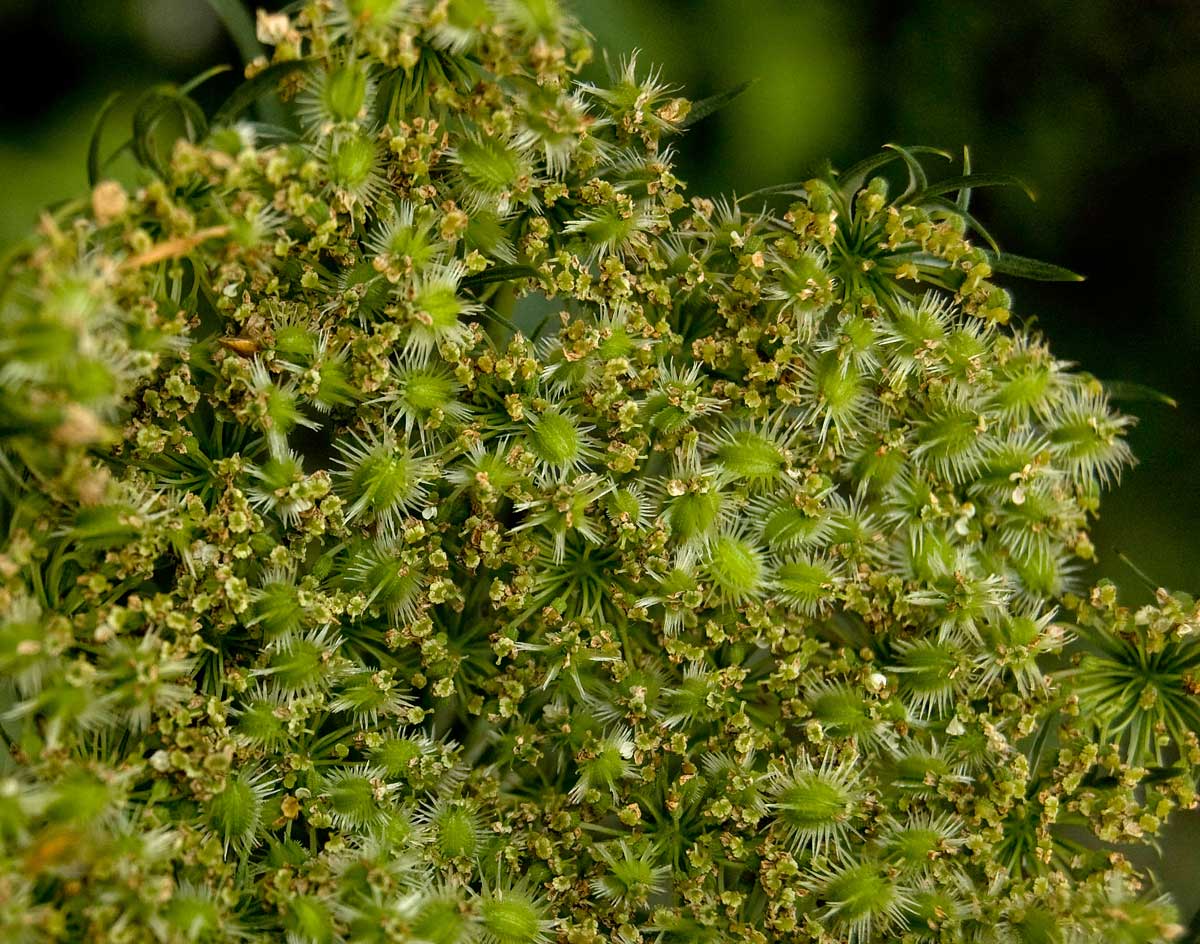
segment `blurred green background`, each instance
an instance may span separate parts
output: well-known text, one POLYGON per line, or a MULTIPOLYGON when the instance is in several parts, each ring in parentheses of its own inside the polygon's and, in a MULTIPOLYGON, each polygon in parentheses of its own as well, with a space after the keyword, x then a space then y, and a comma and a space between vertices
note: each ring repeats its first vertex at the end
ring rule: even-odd
MULTIPOLYGON (((697 193, 747 192, 767 184, 804 179, 825 157, 844 167, 889 141, 971 148, 975 169, 1018 174, 1039 193, 1034 205, 1017 192, 980 191, 975 209, 1006 249, 1062 264, 1089 276, 1083 285, 1015 284, 1018 311, 1042 325, 1062 358, 1080 362, 1099 377, 1148 385, 1178 399, 1177 409, 1146 401, 1124 405, 1142 419, 1130 437, 1140 463, 1107 500, 1095 531, 1100 573, 1119 578, 1134 601, 1148 592, 1118 555, 1123 553, 1159 585, 1200 592, 1200 52, 1200 4, 1193 0, 910 0, 577 0, 576 13, 615 58, 637 47, 692 98, 704 97, 750 79, 759 80, 744 96, 690 133, 680 147, 681 173, 697 193)), ((0 63, 0 249, 28 229, 42 205, 83 191, 90 120, 108 93, 191 76, 217 62, 237 62, 237 53, 203 0, 0 0, 0 31, 9 52, 0 63)), ((1175 829, 1162 850, 1173 890, 1189 912, 1200 905, 1200 818, 1192 817, 1189 829, 1175 829)))

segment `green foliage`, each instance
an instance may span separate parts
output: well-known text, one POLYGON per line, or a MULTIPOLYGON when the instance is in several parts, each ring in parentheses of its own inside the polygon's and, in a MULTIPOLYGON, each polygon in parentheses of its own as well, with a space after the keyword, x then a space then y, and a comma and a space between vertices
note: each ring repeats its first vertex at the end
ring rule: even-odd
MULTIPOLYGON (((257 37, 275 50, 210 123, 184 88, 160 87, 139 103, 128 148, 142 164, 136 183, 97 180, 90 199, 52 213, 6 271, 0 345, 0 727, 0 924, 6 940, 543 942, 1168 940, 1179 932, 1172 907, 1122 851, 1159 834, 1175 809, 1195 806, 1200 724, 1200 610, 1180 594, 1130 614, 1106 584, 1087 594, 1077 585, 1100 495, 1131 459, 1101 383, 1056 359, 992 277, 1069 278, 1071 273, 1000 252, 968 210, 969 190, 1013 181, 969 173, 930 183, 923 161, 941 152, 895 146, 849 170, 736 201, 687 200, 663 141, 734 95, 690 107, 630 57, 604 89, 574 80, 591 53, 585 33, 550 0, 318 0, 258 21, 257 37), (285 101, 288 126, 241 122, 245 108, 272 92, 285 101)), ((99 138, 88 163, 103 175, 99 138)))

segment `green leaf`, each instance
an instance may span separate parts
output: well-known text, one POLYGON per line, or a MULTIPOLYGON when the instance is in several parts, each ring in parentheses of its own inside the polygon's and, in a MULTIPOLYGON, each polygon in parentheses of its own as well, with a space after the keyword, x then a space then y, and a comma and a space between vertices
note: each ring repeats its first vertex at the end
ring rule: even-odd
POLYGON ((142 96, 134 113, 132 146, 135 156, 142 165, 165 175, 166 169, 160 158, 154 136, 159 124, 172 108, 176 108, 184 122, 186 135, 193 141, 203 137, 207 132, 208 123, 203 111, 197 103, 173 85, 161 85, 150 90, 142 96))
POLYGON ((994 272, 1004 275, 1009 275, 1036 281, 1059 282, 1083 282, 1085 277, 1063 267, 1030 258, 1009 253, 986 252, 987 260, 994 272))
POLYGON ((541 318, 536 327, 530 336, 529 340, 536 343, 541 337, 547 328, 553 325, 557 319, 552 315, 548 314, 541 318))
POLYGON ((101 148, 103 132, 106 123, 122 96, 120 92, 109 95, 94 119, 89 144, 87 158, 87 170, 89 187, 94 188, 99 181, 102 171, 101 148))
POLYGON ((857 162, 839 175, 841 183, 841 194, 847 201, 863 186, 869 174, 899 159, 899 155, 883 152, 857 162))
MULTIPOLYGON (((487 320, 506 329, 509 333, 508 337, 510 338, 521 332, 520 328, 510 319, 503 315, 490 305, 484 305, 482 311, 482 316, 487 320)), ((503 339, 497 336, 493 336, 493 340, 499 341, 508 339, 503 339)), ((490 330, 488 335, 493 335, 490 330)))
POLYGON ((162 170, 157 158, 157 150, 153 145, 152 136, 162 118, 174 107, 184 120, 186 133, 193 141, 207 133, 208 122, 202 109, 189 97, 189 93, 214 77, 230 70, 228 66, 221 65, 208 69, 179 87, 172 84, 162 84, 149 89, 138 100, 134 110, 134 135, 125 141, 106 159, 102 159, 101 148, 104 127, 121 97, 120 93, 115 93, 107 99, 94 120, 87 156, 87 169, 89 184, 92 188, 98 183, 106 166, 119 155, 130 149, 144 166, 162 170))
POLYGON ((253 131, 255 141, 263 144, 294 143, 300 140, 300 134, 293 129, 260 122, 246 122, 238 124, 243 124, 253 131))
POLYGON ((181 95, 189 95, 197 88, 215 76, 231 71, 231 67, 227 65, 222 64, 213 67, 201 73, 192 79, 180 86, 178 90, 181 95))
MULTIPOLYGON (((956 199, 956 204, 960 210, 965 211, 969 209, 970 200, 972 191, 969 187, 964 187, 959 193, 956 199)), ((963 150, 963 176, 970 176, 972 172, 972 168, 969 148, 964 145, 963 150)))
POLYGON ((541 280, 541 274, 531 266, 523 265, 504 265, 502 266, 494 266, 477 274, 465 277, 461 283, 464 287, 474 288, 496 283, 530 279, 541 280))
POLYGON ((208 4, 223 24, 232 37, 244 63, 249 63, 265 53, 257 38, 255 22, 250 13, 239 0, 207 0, 208 4))
POLYGON ((145 167, 161 170, 153 143, 153 133, 170 100, 169 93, 174 90, 174 86, 164 85, 150 90, 143 94, 135 107, 133 121, 133 134, 129 144, 137 161, 145 167))
POLYGON ((952 271, 952 263, 942 257, 923 250, 914 250, 903 252, 888 253, 887 260, 892 263, 911 263, 923 270, 952 271))
POLYGON ((1029 759, 1029 769, 1034 772, 1038 770, 1052 731, 1054 727, 1053 723, 1059 713, 1056 708, 1044 717, 1039 725, 1027 755, 1029 759))
POLYGON ((911 194, 928 187, 928 181, 924 168, 916 155, 921 152, 938 154, 948 160, 953 160, 949 152, 931 148, 907 148, 890 142, 884 148, 896 151, 904 161, 909 172, 909 182, 904 194, 893 203, 899 203, 905 201, 911 194))
POLYGON ((1116 380, 1102 380, 1100 382, 1110 399, 1121 402, 1152 402, 1162 404, 1174 408, 1178 408, 1178 401, 1168 395, 1149 386, 1132 382, 1116 380))
POLYGON ((839 176, 842 196, 848 201, 860 190, 871 173, 899 160, 915 160, 914 155, 921 154, 930 154, 952 160, 952 156, 944 150, 926 146, 915 146, 904 148, 890 144, 885 146, 886 150, 853 165, 839 176))
POLYGON ((919 206, 921 201, 928 198, 945 194, 955 190, 962 192, 970 193, 971 190, 983 187, 1015 187, 1023 191, 1032 202, 1037 198, 1032 189, 1015 176, 1003 174, 968 174, 966 175, 946 178, 924 188, 911 196, 909 202, 919 206))
MULTIPOLYGON (((264 55, 265 51, 258 40, 255 22, 249 11, 241 0, 206 0, 209 4, 234 40, 243 62, 247 65, 264 55)), ((260 95, 251 100, 258 102, 259 113, 263 120, 275 124, 284 124, 286 120, 285 111, 277 100, 270 99, 260 100, 260 95)))
POLYGON ((693 103, 688 113, 677 125, 679 130, 685 130, 692 127, 713 114, 739 97, 759 80, 752 79, 741 83, 733 88, 693 103))
MULTIPOLYGON (((1148 590, 1153 593, 1165 585, 1161 582, 1153 580, 1142 568, 1137 565, 1123 552, 1118 549, 1116 553, 1118 558, 1140 579, 1148 590)), ((1175 404, 1172 400, 1170 405, 1175 406, 1175 404)))
POLYGON ((803 196, 806 192, 803 183, 797 182, 770 186, 757 189, 746 194, 735 197, 736 202, 740 203, 758 198, 779 195, 803 196))
MULTIPOLYGON (((273 64, 240 85, 217 110, 213 117, 213 125, 228 125, 249 107, 266 95, 273 93, 282 79, 309 66, 309 59, 298 59, 273 64)), ((283 120, 268 119, 269 123, 282 126, 283 120)))

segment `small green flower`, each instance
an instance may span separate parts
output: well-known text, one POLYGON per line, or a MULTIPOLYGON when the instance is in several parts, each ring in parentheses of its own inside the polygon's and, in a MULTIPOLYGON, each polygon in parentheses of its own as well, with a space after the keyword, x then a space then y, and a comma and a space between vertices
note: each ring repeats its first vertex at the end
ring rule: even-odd
POLYGON ((471 212, 490 210, 502 216, 506 216, 522 196, 528 193, 534 172, 534 165, 529 157, 516 143, 494 136, 475 134, 464 137, 451 155, 451 159, 458 169, 463 197, 471 212))
POLYGON ((244 936, 244 931, 233 922, 209 889, 185 881, 173 893, 164 915, 166 923, 180 935, 182 939, 191 942, 215 942, 221 940, 236 940, 244 936))
POLYGON ((407 919, 409 933, 418 941, 427 941, 431 944, 466 944, 478 938, 478 916, 466 904, 461 893, 454 889, 447 888, 440 890, 420 891, 409 896, 403 901, 402 910, 412 916, 407 919))
POLYGON ((323 158, 329 182, 334 191, 350 199, 365 202, 374 199, 384 186, 380 174, 381 158, 378 144, 371 134, 364 130, 354 129, 333 134, 328 139, 323 151, 323 158))
POLYGON ((854 834, 854 822, 862 815, 865 796, 853 764, 840 763, 827 754, 819 765, 815 765, 806 757, 793 761, 789 767, 775 770, 770 786, 770 811, 787 844, 793 851, 810 850, 816 855, 822 855, 828 846, 835 854, 847 854, 849 840, 854 834))
POLYGON ((575 475, 599 456, 590 435, 590 428, 580 423, 576 416, 564 409, 553 407, 544 412, 531 417, 528 423, 526 438, 529 450, 535 455, 540 475, 545 481, 563 481, 575 475))
POLYGON ((244 855, 262 840, 260 833, 265 805, 274 788, 274 782, 263 772, 240 771, 230 775, 223 787, 201 805, 201 824, 206 831, 220 841, 226 850, 232 849, 240 855, 244 855))
POLYGON ((437 464, 434 459, 415 450, 388 429, 380 436, 364 440, 356 436, 343 440, 336 445, 343 468, 338 473, 341 479, 339 490, 347 504, 346 519, 374 525, 384 535, 394 534, 402 522, 404 516, 418 511, 428 499, 430 484, 437 476, 437 464))
POLYGON ((459 288, 465 272, 461 264, 455 263, 418 278, 412 287, 410 297, 406 303, 408 332, 405 344, 405 352, 422 361, 428 359, 434 351, 449 345, 464 346, 470 337, 469 327, 460 319, 479 313, 480 305, 461 298, 459 288))
POLYGON ((284 636, 272 643, 268 650, 269 656, 265 667, 255 670, 255 674, 264 677, 273 695, 290 699, 307 696, 327 689, 335 679, 328 664, 341 642, 327 627, 316 631, 284 636))
POLYGON ((340 937, 337 932, 333 917, 327 905, 315 895, 302 895, 291 899, 286 906, 285 924, 289 944, 334 944, 340 937))
POLYGON ((813 615, 829 608, 836 601, 839 589, 845 581, 840 569, 835 562, 816 556, 799 556, 779 561, 773 568, 772 582, 775 593, 784 604, 804 614, 813 615))
POLYGON ((795 433, 778 419, 766 424, 738 424, 731 428, 724 428, 706 444, 713 467, 734 483, 754 492, 763 492, 779 483, 790 464, 792 443, 795 433))
POLYGON ((405 618, 413 615, 420 594, 427 582, 427 576, 417 562, 403 559, 396 539, 381 539, 361 547, 355 554, 346 573, 350 583, 366 595, 368 605, 377 610, 385 612, 395 619, 405 618))
POLYGON ((437 216, 429 207, 418 208, 410 202, 401 201, 371 238, 367 246, 374 255, 373 268, 386 273, 395 273, 397 282, 402 276, 423 272, 436 264, 444 264, 449 246, 436 232, 437 216))
POLYGON ((578 776, 570 795, 575 802, 582 802, 590 791, 608 791, 615 799, 619 783, 633 774, 629 763, 634 747, 632 737, 628 731, 620 730, 606 735, 584 749, 576 761, 578 776))
POLYGON ((493 22, 495 15, 491 6, 484 0, 450 0, 445 9, 443 18, 430 25, 430 36, 434 45, 454 54, 462 54, 471 49, 481 38, 482 30, 493 22))
POLYGON ((877 935, 886 934, 907 916, 913 907, 911 890, 896 883, 879 863, 869 860, 837 869, 817 873, 810 886, 824 903, 823 920, 839 935, 852 944, 873 939, 877 935))
POLYGON ((404 26, 413 14, 412 0, 334 0, 330 21, 336 35, 347 35, 360 40, 380 40, 393 34, 404 26))
POLYGON ((1052 450, 1070 476, 1082 483, 1095 479, 1105 484, 1119 476, 1122 469, 1131 464, 1131 452, 1121 435, 1133 423, 1130 418, 1112 414, 1104 394, 1076 382, 1047 420, 1048 434, 1052 450))
POLYGON ((483 941, 487 944, 541 944, 550 940, 549 932, 554 922, 545 919, 543 906, 539 899, 519 885, 486 890, 480 900, 479 907, 483 941))
POLYGON ((384 782, 381 777, 382 772, 368 767, 353 767, 336 770, 326 777, 322 786, 322 791, 327 800, 332 820, 339 828, 350 830, 363 829, 377 825, 386 812, 383 802, 394 788, 384 782))
POLYGON ((705 550, 703 561, 704 572, 713 589, 714 599, 735 605, 762 595, 768 586, 768 571, 765 553, 752 540, 735 532, 727 532, 719 535, 711 541, 705 550))
POLYGON ((469 801, 453 799, 442 797, 421 808, 418 821, 429 834, 432 845, 440 857, 447 860, 474 857, 483 843, 483 834, 477 811, 469 801))
POLYGON ((371 109, 375 92, 375 84, 370 76, 368 64, 360 60, 348 59, 343 62, 335 64, 328 70, 318 70, 309 76, 307 87, 298 100, 297 111, 312 137, 319 139, 342 126, 352 125, 363 119, 371 109))

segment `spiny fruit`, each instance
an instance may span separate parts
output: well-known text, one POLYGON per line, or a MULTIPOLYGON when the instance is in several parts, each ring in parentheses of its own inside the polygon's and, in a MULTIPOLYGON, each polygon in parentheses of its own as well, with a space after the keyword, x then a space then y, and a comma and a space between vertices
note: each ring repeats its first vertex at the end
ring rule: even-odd
POLYGON ((118 182, 95 147, 91 196, 53 209, 5 262, 0 310, 0 940, 523 943, 1164 941, 1180 933, 1174 907, 1125 850, 1159 836, 1175 809, 1194 807, 1200 751, 1200 608, 1181 593, 1129 611, 1109 584, 1083 590, 1090 517, 1131 456, 1103 385, 1054 357, 997 280, 1072 274, 999 251, 969 213, 970 189, 1000 177, 928 179, 931 149, 893 147, 848 169, 737 201, 689 197, 671 168, 674 141, 718 102, 691 105, 632 56, 616 64, 608 84, 579 80, 593 48, 557 0, 307 0, 257 22, 273 54, 211 119, 182 88, 158 87, 140 101, 127 146, 139 167, 118 182))

